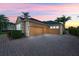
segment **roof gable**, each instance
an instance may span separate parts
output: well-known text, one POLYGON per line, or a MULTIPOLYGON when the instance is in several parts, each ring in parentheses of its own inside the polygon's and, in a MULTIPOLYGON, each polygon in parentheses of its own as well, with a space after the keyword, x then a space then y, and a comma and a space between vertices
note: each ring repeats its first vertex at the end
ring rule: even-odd
POLYGON ((23 22, 22 21, 21 17, 17 17, 16 24, 19 23, 23 22))

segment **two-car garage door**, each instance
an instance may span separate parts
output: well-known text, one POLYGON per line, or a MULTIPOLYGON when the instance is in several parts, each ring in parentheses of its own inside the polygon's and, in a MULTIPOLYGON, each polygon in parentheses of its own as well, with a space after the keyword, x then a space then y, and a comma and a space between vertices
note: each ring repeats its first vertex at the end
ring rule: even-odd
POLYGON ((30 36, 34 36, 43 34, 43 28, 41 27, 31 26, 30 29, 30 36))

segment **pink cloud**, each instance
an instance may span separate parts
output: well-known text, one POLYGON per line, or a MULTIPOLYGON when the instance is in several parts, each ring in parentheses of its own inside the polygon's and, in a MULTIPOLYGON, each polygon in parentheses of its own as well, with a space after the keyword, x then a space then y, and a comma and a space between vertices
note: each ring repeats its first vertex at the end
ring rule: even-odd
POLYGON ((36 10, 41 11, 50 10, 54 11, 52 10, 59 10, 63 9, 63 6, 52 6, 54 5, 47 6, 43 5, 45 6, 36 6, 31 8, 31 10, 36 10))
POLYGON ((11 22, 16 23, 17 17, 18 16, 8 16, 8 17, 10 21, 11 22))
MULTIPOLYGON (((21 12, 29 12, 32 13, 33 12, 33 14, 31 15, 34 18, 38 19, 38 20, 45 21, 45 20, 55 20, 56 19, 56 17, 58 17, 64 14, 71 14, 72 17, 74 16, 72 14, 79 14, 79 4, 76 3, 76 4, 60 4, 60 5, 53 5, 53 4, 50 4, 50 5, 44 5, 44 4, 43 5, 40 5, 40 4, 24 4, 22 3, 22 4, 19 3, 17 4, 17 3, 9 3, 9 4, 8 3, 5 4, 5 3, 2 3, 0 4, 0 13, 2 13, 9 17, 9 19, 10 21, 15 23, 16 22, 17 16, 19 16, 21 12), (46 14, 44 15, 44 13, 43 13, 43 15, 42 15, 42 12, 46 12, 51 15, 48 15, 46 14), (39 16, 39 14, 37 14, 37 12, 41 11, 39 16), (34 12, 36 12, 36 14, 34 14, 34 12), (10 16, 8 16, 9 14, 10 16), (12 11, 14 11, 12 12, 12 11), (17 14, 15 15, 15 14, 17 14), (16 16, 16 15, 18 15, 16 16), (6 14, 5 13, 6 13, 6 14)), ((74 19, 74 18, 73 18, 74 19)))
POLYGON ((39 15, 41 16, 31 16, 34 18, 38 20, 45 21, 51 20, 55 20, 56 18, 56 16, 50 15, 41 15, 43 16, 39 15))
POLYGON ((30 6, 30 4, 26 4, 20 3, 22 4, 18 3, 0 3, 0 9, 9 9, 20 8, 18 9, 23 8, 30 6))

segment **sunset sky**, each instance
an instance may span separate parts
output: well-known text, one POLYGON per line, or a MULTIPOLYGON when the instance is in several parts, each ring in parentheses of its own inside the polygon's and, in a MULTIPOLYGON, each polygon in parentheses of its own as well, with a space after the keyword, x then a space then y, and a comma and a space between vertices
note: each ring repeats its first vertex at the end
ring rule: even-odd
POLYGON ((16 21, 17 16, 19 16, 23 14, 20 12, 29 12, 31 17, 35 18, 42 21, 53 20, 55 20, 57 16, 58 17, 59 17, 63 15, 69 16, 73 17, 71 18, 72 20, 67 21, 66 26, 67 27, 72 26, 76 26, 74 27, 79 26, 79 16, 78 18, 79 14, 79 4, 75 3, 76 4, 72 4, 68 3, 70 4, 66 3, 38 3, 40 4, 36 3, 37 4, 31 3, 33 4, 26 3, 22 4, 24 3, 9 3, 3 4, 4 3, 0 4, 0 14, 2 14, 6 15, 9 19, 10 21, 15 23, 16 21))

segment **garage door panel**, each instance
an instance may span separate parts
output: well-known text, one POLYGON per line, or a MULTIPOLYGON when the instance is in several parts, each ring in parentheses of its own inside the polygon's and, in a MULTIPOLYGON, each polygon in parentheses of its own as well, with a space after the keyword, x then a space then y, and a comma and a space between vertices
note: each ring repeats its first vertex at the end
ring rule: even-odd
POLYGON ((39 35, 43 34, 43 28, 39 27, 30 27, 30 35, 32 36, 39 35))
POLYGON ((49 32, 47 33, 52 34, 59 34, 59 29, 49 29, 49 32))

